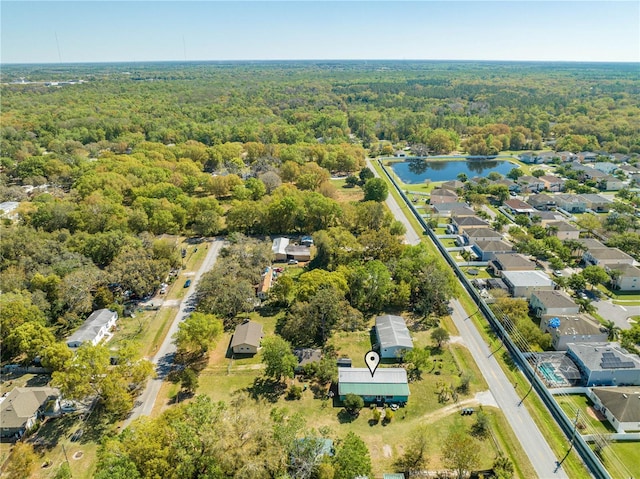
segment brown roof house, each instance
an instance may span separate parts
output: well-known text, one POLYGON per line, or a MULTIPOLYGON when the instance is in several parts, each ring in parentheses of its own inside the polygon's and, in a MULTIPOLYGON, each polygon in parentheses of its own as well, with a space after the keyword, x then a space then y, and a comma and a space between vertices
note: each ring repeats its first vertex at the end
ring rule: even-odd
POLYGON ((521 200, 517 199, 510 199, 504 203, 504 206, 510 210, 514 214, 532 214, 536 212, 536 211, 532 206, 525 202, 521 200))
POLYGON ((439 188, 440 189, 435 189, 431 191, 430 198, 430 203, 431 205, 456 202, 458 199, 458 195, 453 191, 449 189, 445 189, 439 188))
POLYGON ((488 268, 493 270, 493 274, 496 276, 501 276, 502 271, 533 271, 536 267, 535 263, 519 253, 508 253, 504 254, 495 254, 494 258, 489 261, 488 268))
POLYGON ((602 412, 618 433, 640 431, 640 387, 636 386, 626 386, 624 387, 602 387, 592 388, 588 394, 593 403, 595 408, 602 412))
POLYGON ((60 409, 60 405, 59 401, 60 393, 58 389, 47 387, 16 387, 7 396, 3 398, 0 404, 0 436, 4 438, 20 438, 35 426, 40 418, 44 416, 55 416, 59 414, 60 409))
POLYGON ((239 325, 235 329, 231 343, 231 348, 234 354, 256 354, 260 347, 260 343, 263 336, 263 328, 261 324, 251 321, 247 319, 239 325))

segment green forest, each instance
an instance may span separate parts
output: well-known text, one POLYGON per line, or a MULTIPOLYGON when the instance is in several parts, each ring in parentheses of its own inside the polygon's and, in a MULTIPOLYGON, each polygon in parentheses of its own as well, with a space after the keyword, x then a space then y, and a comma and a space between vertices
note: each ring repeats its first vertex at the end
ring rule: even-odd
MULTIPOLYGON (((404 227, 382 206, 388 190, 366 167, 366 157, 391 156, 402 148, 418 155, 455 153, 481 155, 538 150, 640 154, 640 85, 635 64, 343 61, 339 62, 242 62, 43 65, 3 65, 0 105, 0 202, 20 202, 13 217, 0 223, 0 335, 3 361, 30 364, 37 358, 54 371, 54 382, 71 396, 96 392, 107 412, 121 417, 131 408, 136 390, 152 373, 150 365, 138 360, 134 344, 123 347, 124 363, 110 369, 108 350, 89 348, 74 359, 62 341, 96 309, 109 308, 123 314, 125 301, 149 298, 182 262, 173 238, 230 235, 233 244, 201 282, 199 312, 219 318, 226 331, 235 327, 238 313, 254 310, 247 300, 271 251, 265 236, 314 234, 316 256, 295 281, 284 275, 274 290, 273 305, 284 310, 275 330, 295 347, 324 347, 332 331, 364 331, 368 317, 389 308, 412 311, 423 319, 443 314, 456 287, 449 273, 425 247, 402 245, 404 227), (100 364, 89 381, 82 362, 100 364), (346 194, 335 184, 340 177, 358 195, 346 194)), ((175 477, 195 477, 198 469, 213 471, 208 477, 244 477, 252 461, 231 461, 209 435, 189 448, 212 452, 208 459, 194 453, 189 462, 172 454, 172 433, 183 439, 199 434, 205 420, 216 422, 216 434, 237 420, 233 410, 201 399, 144 427, 166 427, 155 468, 175 468, 175 477), (203 416, 190 424, 190 409, 203 416)), ((276 477, 287 458, 270 449, 286 442, 293 433, 267 415, 259 425, 274 444, 252 443, 241 448, 263 454, 267 465, 252 477, 276 477)), ((160 477, 136 463, 135 436, 127 435, 105 442, 101 463, 146 477, 160 477)), ((241 424, 234 424, 226 448, 242 441, 241 424)), ((338 453, 335 478, 344 466, 338 453)))

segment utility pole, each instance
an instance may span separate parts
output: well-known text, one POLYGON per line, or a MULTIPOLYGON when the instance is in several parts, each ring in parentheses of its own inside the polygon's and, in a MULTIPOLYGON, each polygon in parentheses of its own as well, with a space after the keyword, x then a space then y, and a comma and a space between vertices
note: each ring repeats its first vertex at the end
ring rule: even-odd
POLYGON ((573 448, 575 436, 576 435, 577 427, 579 416, 579 410, 577 410, 576 413, 576 417, 574 421, 574 426, 571 437, 570 442, 570 447, 565 455, 562 459, 562 460, 557 463, 557 466, 554 472, 556 472, 561 466, 564 461, 568 456, 573 448))
POLYGON ((62 443, 62 448, 65 458, 69 471, 69 477, 72 478, 72 475, 70 465, 67 454, 65 446, 62 443))

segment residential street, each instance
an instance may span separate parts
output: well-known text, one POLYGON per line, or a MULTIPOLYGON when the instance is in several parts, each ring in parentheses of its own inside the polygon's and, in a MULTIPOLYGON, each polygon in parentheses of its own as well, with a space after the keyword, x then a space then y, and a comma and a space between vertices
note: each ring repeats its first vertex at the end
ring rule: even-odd
POLYGON ((614 321, 617 326, 624 330, 631 329, 632 323, 627 319, 632 316, 636 316, 640 315, 640 306, 626 306, 613 304, 611 300, 601 299, 601 300, 590 303, 596 308, 599 315, 605 319, 614 321))
MULTIPOLYGON (((412 245, 415 245, 419 243, 421 237, 416 232, 409 221, 403 213, 401 209, 393 195, 389 193, 386 203, 392 213, 396 219, 403 223, 406 229, 405 238, 405 243, 412 245)), ((373 167, 371 159, 367 158, 366 161, 369 168, 374 173, 375 177, 381 177, 373 167)))
MULTIPOLYGON (((127 427, 133 420, 143 415, 150 415, 164 380, 171 369, 176 348, 172 336, 177 332, 179 323, 191 313, 195 307, 195 297, 197 285, 201 276, 212 268, 216 261, 220 250, 224 244, 223 240, 217 239, 211 242, 207 243, 209 250, 200 268, 192 278, 192 282, 185 295, 180 305, 180 309, 173 322, 162 344, 155 355, 151 360, 156 366, 156 378, 150 380, 142 394, 138 397, 133 410, 125 422, 123 428, 127 427)), ((164 306, 169 307, 166 303, 164 306)))
MULTIPOLYGON (((521 398, 518 394, 525 395, 525 391, 516 391, 513 385, 507 378, 471 320, 469 320, 460 302, 456 299, 450 302, 453 309, 452 316, 463 342, 468 348, 486 380, 489 386, 491 393, 513 429, 537 474, 540 479, 559 478, 569 478, 561 468, 555 472, 557 458, 551 449, 524 405, 519 405, 521 398)), ((405 243, 417 244, 421 239, 398 206, 394 198, 390 193, 387 203, 394 216, 404 224, 407 230, 405 243)), ((369 160, 367 160, 369 167, 373 170, 369 160)))
MULTIPOLYGON (((450 303, 453 309, 452 318, 460 334, 483 374, 495 399, 511 426, 528 456, 539 478, 564 478, 568 477, 561 468, 555 472, 557 458, 540 432, 525 406, 520 404, 521 396, 527 391, 516 391, 512 383, 508 380, 491 351, 480 335, 472 320, 468 319, 463 307, 458 300, 454 300, 450 303)), ((497 354, 501 354, 504 349, 500 349, 497 354)))

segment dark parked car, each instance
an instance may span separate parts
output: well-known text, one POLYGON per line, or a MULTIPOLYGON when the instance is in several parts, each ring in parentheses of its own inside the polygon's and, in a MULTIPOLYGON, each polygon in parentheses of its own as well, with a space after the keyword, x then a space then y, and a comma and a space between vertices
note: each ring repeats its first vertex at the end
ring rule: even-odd
POLYGON ((191 284, 191 279, 187 279, 185 282, 183 287, 186 288, 188 288, 191 284))

